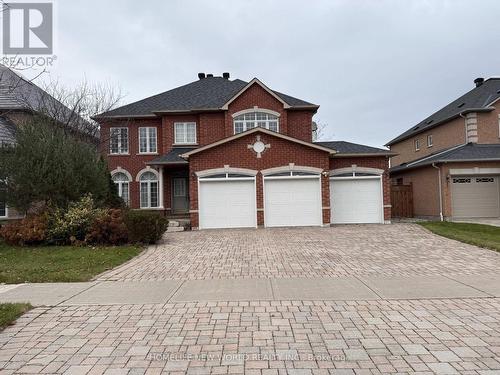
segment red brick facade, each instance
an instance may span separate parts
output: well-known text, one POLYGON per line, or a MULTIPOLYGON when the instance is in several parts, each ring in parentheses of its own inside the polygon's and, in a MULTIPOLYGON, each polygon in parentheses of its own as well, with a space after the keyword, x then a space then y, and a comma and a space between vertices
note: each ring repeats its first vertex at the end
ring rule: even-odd
MULTIPOLYGON (((261 154, 261 158, 257 158, 256 153, 252 150, 248 149, 247 145, 252 144, 256 141, 256 134, 254 133, 196 154, 189 158, 190 176, 190 195, 191 223, 193 227, 198 227, 198 185, 195 173, 201 171, 209 169, 222 168, 227 165, 233 168, 244 168, 258 171, 276 167, 285 167, 292 163, 298 166, 314 167, 328 172, 329 162, 329 153, 317 149, 292 142, 266 134, 260 135, 261 141, 272 146, 261 154)), ((329 180, 327 176, 322 176, 322 191, 323 223, 327 225, 330 221, 329 199, 329 180)), ((263 183, 262 174, 259 172, 256 177, 258 215, 257 220, 257 225, 264 225, 263 206, 263 183)))
MULTIPOLYGON (((279 113, 279 133, 308 143, 312 143, 312 118, 316 108, 298 109, 286 109, 283 103, 256 82, 230 103, 227 110, 223 110, 184 114, 167 114, 149 118, 106 121, 101 124, 101 136, 102 152, 108 160, 110 171, 119 167, 131 174, 130 191, 130 207, 140 208, 138 173, 147 167, 146 163, 167 153, 176 147, 174 137, 174 122, 196 122, 196 144, 181 147, 200 147, 211 144, 234 135, 233 116, 239 111, 253 109, 264 109, 279 113), (125 155, 109 155, 109 129, 113 126, 129 128, 129 153, 125 155), (157 128, 157 155, 139 155, 138 128, 144 126, 153 126, 157 128)), ((370 158, 337 158, 331 159, 328 151, 304 145, 267 134, 262 134, 262 142, 272 145, 258 159, 254 152, 248 149, 247 145, 255 142, 256 134, 250 134, 196 154, 189 158, 189 164, 179 165, 151 166, 157 170, 163 170, 163 200, 160 209, 168 215, 172 206, 171 179, 175 174, 189 176, 189 197, 192 227, 198 227, 198 203, 197 178, 194 172, 208 169, 221 168, 227 165, 236 168, 246 168, 258 171, 269 168, 288 166, 291 162, 298 166, 315 167, 327 172, 331 169, 353 165, 378 168, 387 170, 387 161, 386 157, 370 158)), ((329 178, 327 174, 321 175, 323 224, 330 224, 330 203, 329 178)), ((258 225, 264 225, 262 176, 260 172, 256 175, 257 193, 257 217, 258 225)), ((390 205, 388 176, 386 171, 383 178, 384 184, 384 205, 390 205)), ((385 219, 390 220, 390 208, 385 207, 385 219)))

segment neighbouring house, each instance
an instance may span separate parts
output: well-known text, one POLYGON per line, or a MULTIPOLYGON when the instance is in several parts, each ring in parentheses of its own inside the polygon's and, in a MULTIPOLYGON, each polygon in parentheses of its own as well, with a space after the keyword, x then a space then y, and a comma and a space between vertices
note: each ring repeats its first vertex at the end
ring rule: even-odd
MULTIPOLYGON (((28 120, 36 113, 54 118, 62 126, 72 126, 76 123, 79 128, 73 132, 81 134, 85 128, 79 125, 89 123, 87 122, 41 88, 15 71, 1 64, 0 65, 0 147, 14 144, 16 129, 24 122, 28 120)), ((13 208, 8 208, 5 202, 0 201, 0 220, 11 219, 17 219, 23 216, 13 208)), ((94 134, 85 134, 82 139, 92 143, 97 144, 98 140, 94 134)))
POLYGON ((477 78, 473 89, 392 140, 386 145, 397 154, 391 157, 390 175, 393 183, 398 185, 411 184, 413 188, 413 205, 414 215, 420 217, 448 219, 463 218, 500 218, 500 193, 499 186, 500 162, 500 78, 477 78))
POLYGON ((313 116, 320 106, 272 90, 256 78, 248 82, 237 79, 231 80, 227 72, 221 77, 200 73, 196 81, 104 113, 95 118, 101 123, 101 140, 113 178, 123 199, 134 209, 158 210, 170 217, 189 216, 193 228, 205 229, 210 228, 300 226, 320 226, 332 223, 382 223, 390 221, 390 202, 388 166, 390 151, 346 142, 313 142, 313 116))

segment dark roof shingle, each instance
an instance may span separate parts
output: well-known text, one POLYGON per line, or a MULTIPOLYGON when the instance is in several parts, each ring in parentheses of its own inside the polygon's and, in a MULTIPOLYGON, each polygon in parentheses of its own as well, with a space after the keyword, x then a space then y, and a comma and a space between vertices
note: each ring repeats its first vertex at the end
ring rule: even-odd
MULTIPOLYGON (((232 80, 226 79, 222 77, 208 77, 138 101, 123 106, 102 114, 96 117, 129 116, 151 116, 157 111, 183 111, 219 109, 228 101, 249 83, 238 79, 232 80)), ((274 91, 273 92, 289 105, 292 107, 309 106, 314 106, 314 104, 274 91)))
POLYGON ((191 151, 196 148, 182 147, 176 147, 171 150, 165 154, 146 163, 149 165, 156 165, 163 164, 161 165, 170 164, 187 164, 188 162, 184 159, 179 156, 180 155, 191 151))
POLYGON ((469 161, 491 161, 500 160, 500 144, 479 144, 469 143, 464 145, 456 146, 446 149, 411 162, 402 164, 391 168, 390 171, 391 173, 420 167, 433 164, 432 163, 452 162, 469 161))
POLYGON ((314 143, 336 150, 338 156, 342 156, 342 154, 370 154, 391 155, 393 154, 390 150, 377 148, 369 146, 354 143, 343 141, 320 141, 314 143))
POLYGON ((477 109, 488 110, 489 105, 500 98, 500 78, 489 78, 480 86, 476 87, 433 114, 387 143, 388 146, 408 138, 412 136, 434 127, 439 124, 457 117, 462 113, 477 109))

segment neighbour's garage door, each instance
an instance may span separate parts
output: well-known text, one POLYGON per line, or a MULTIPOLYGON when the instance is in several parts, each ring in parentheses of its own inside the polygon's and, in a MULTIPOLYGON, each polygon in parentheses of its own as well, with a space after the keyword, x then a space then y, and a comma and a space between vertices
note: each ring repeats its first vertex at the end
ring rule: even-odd
POLYGON ((207 178, 199 180, 199 225, 200 229, 218 228, 230 228, 253 227, 257 227, 256 216, 256 205, 255 178, 232 179, 224 178, 207 178))
POLYGON ((303 226, 322 226, 320 176, 304 173, 293 172, 282 175, 266 176, 264 179, 264 221, 266 227, 303 226))
POLYGON ((479 217, 499 217, 499 180, 498 176, 456 176, 451 177, 452 187, 452 216, 456 218, 479 217))
POLYGON ((335 224, 360 223, 384 223, 383 210, 381 178, 379 176, 373 177, 362 176, 364 177, 345 177, 331 178, 330 183, 331 217, 331 222, 335 224))

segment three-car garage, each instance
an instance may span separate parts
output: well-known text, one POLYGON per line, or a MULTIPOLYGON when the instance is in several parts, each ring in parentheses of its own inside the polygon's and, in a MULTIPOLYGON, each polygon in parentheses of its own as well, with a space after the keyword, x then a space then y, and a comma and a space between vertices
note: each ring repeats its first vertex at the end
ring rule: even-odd
POLYGON ((331 224, 376 223, 384 223, 382 173, 334 173, 330 176, 323 176, 321 170, 312 168, 288 170, 281 168, 274 168, 260 173, 256 171, 233 171, 206 173, 198 177, 199 229, 224 228, 254 228, 258 226, 258 212, 262 210, 264 227, 323 226, 323 209, 330 210, 331 224), (322 179, 325 177, 329 179, 330 207, 323 207, 322 190, 322 179), (258 179, 260 179, 262 194, 262 208, 257 207, 258 179))

